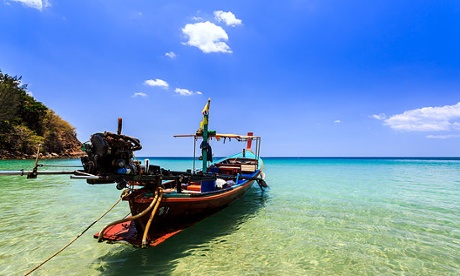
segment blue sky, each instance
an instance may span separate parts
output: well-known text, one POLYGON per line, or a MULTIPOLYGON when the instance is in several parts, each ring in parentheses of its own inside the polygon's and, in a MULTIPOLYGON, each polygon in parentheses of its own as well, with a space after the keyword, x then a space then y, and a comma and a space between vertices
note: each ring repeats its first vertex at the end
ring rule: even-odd
MULTIPOLYGON (((21 76, 35 98, 54 110, 77 129, 79 140, 86 141, 92 133, 107 130, 116 131, 117 117, 123 117, 125 134, 139 137, 144 147, 139 156, 189 156, 192 152, 192 141, 172 138, 173 134, 192 133, 199 127, 203 105, 211 97, 210 128, 225 133, 244 133, 251 131, 262 136, 262 156, 460 156, 460 1, 343 1, 321 0, 249 1, 154 1, 140 0, 134 1, 0 0, 0 68, 4 74, 21 76)), ((214 152, 218 155, 228 154, 242 146, 232 141, 229 147, 214 152)))

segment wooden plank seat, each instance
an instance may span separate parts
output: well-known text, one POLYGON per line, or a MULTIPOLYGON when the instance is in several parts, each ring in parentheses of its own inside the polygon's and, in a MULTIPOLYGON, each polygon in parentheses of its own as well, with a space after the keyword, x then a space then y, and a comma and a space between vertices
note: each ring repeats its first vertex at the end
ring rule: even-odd
POLYGON ((252 173, 256 171, 258 163, 256 159, 244 158, 241 159, 239 158, 235 159, 231 159, 223 161, 225 162, 214 164, 211 168, 210 166, 210 171, 214 173, 219 173, 224 174, 235 175, 239 173, 252 173))
POLYGON ((241 167, 241 172, 246 173, 251 173, 256 171, 257 167, 257 165, 253 164, 242 164, 241 167))
POLYGON ((240 172, 241 171, 241 167, 239 164, 231 165, 226 164, 224 165, 218 165, 217 167, 219 168, 218 172, 224 174, 229 174, 234 175, 240 172))

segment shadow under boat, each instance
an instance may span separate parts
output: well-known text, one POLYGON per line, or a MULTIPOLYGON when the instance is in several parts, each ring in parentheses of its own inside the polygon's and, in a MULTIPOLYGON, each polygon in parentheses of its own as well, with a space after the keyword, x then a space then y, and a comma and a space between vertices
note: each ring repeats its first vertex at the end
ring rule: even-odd
POLYGON ((96 270, 103 270, 104 275, 127 275, 127 273, 145 274, 149 273, 154 274, 168 275, 174 272, 181 258, 187 257, 204 245, 215 240, 226 240, 222 238, 230 235, 235 232, 244 224, 254 218, 269 198, 268 190, 262 191, 255 184, 246 194, 243 198, 233 203, 226 208, 184 230, 180 235, 176 235, 155 247, 151 247, 147 250, 136 250, 135 248, 123 246, 122 250, 116 253, 100 257, 98 262, 100 267, 95 267, 96 270))

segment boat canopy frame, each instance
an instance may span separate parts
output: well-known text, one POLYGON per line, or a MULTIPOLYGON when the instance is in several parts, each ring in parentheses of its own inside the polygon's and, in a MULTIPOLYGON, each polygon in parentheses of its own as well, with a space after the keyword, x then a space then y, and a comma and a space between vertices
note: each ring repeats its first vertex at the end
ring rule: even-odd
MULTIPOLYGON (((221 139, 228 140, 234 139, 239 142, 246 142, 246 148, 243 148, 243 151, 248 150, 252 151, 254 154, 256 159, 260 159, 261 136, 253 136, 250 131, 247 135, 231 134, 212 133, 208 134, 208 139, 213 140, 211 139, 215 139, 218 141, 221 139), (255 143, 255 150, 252 150, 252 141, 256 142, 255 143)), ((172 136, 175 138, 193 138, 194 142, 193 159, 193 172, 197 171, 195 166, 196 158, 197 141, 203 139, 203 135, 200 133, 195 134, 179 134, 172 136)))

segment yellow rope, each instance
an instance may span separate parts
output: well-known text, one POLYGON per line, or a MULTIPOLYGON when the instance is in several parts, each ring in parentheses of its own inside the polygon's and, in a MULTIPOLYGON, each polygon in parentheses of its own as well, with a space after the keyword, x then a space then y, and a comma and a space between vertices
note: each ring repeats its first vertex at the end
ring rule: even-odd
POLYGON ((142 243, 141 247, 143 248, 147 247, 147 237, 150 226, 153 220, 155 214, 161 202, 163 192, 161 187, 158 187, 157 191, 158 195, 159 193, 157 201, 148 221, 144 230, 143 238, 142 239, 142 243))
POLYGON ((97 219, 92 223, 83 231, 78 235, 71 241, 66 245, 52 255, 44 261, 29 271, 25 274, 23 275, 25 276, 30 274, 39 268, 47 262, 49 261, 63 251, 79 238, 87 231, 96 223, 100 220, 116 206, 122 199, 123 198, 120 198, 103 214, 97 219))
POLYGON ((106 225, 99 233, 98 242, 102 242, 104 240, 103 237, 103 233, 111 226, 129 221, 131 221, 139 218, 147 214, 155 205, 159 195, 159 192, 157 191, 154 198, 148 207, 140 213, 137 214, 137 215, 118 220, 115 221, 106 225))

